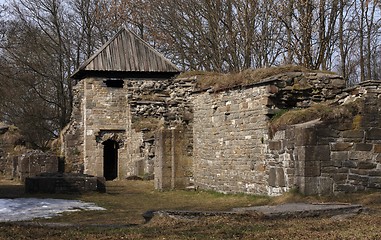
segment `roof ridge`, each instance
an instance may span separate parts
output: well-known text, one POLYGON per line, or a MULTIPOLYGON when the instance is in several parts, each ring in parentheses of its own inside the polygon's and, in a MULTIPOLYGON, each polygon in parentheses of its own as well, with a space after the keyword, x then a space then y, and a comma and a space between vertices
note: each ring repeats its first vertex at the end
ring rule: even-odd
POLYGON ((157 72, 168 72, 172 73, 180 71, 177 66, 170 61, 162 54, 141 38, 124 24, 115 34, 93 54, 85 61, 78 68, 71 76, 73 78, 80 79, 84 76, 86 72, 126 72, 124 73, 133 72, 148 72, 152 73, 157 72), (113 46, 112 43, 118 39, 124 32, 128 35, 124 38, 122 38, 122 42, 113 46), (144 54, 140 57, 133 49, 137 50, 140 48, 144 54), (131 45, 119 48, 119 46, 123 46, 124 40, 131 45), (112 68, 115 66, 116 69, 106 69, 111 63, 112 68), (131 59, 126 56, 128 51, 134 51, 129 53, 131 59), (104 51, 107 57, 101 55, 104 51), (112 59, 115 59, 117 63, 115 65, 112 59), (145 60, 146 64, 145 65, 141 65, 145 60))

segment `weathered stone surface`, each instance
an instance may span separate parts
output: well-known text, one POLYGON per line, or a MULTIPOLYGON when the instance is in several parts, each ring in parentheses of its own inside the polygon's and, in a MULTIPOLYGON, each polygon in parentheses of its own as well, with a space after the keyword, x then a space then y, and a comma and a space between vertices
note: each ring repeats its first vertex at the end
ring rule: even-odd
POLYGON ((274 168, 270 168, 269 171, 269 175, 268 182, 269 186, 274 186, 275 188, 276 184, 276 169, 274 168))
POLYGON ((348 130, 350 131, 346 131, 342 132, 343 139, 344 138, 359 139, 363 139, 365 134, 364 135, 364 131, 360 130, 348 130))
POLYGON ((344 161, 348 160, 349 156, 349 155, 348 151, 342 151, 338 152, 331 152, 330 157, 331 157, 331 161, 344 161))
POLYGON ((373 145, 372 144, 360 143, 356 143, 355 146, 355 151, 371 151, 373 147, 373 145))
POLYGON ((369 180, 368 187, 370 188, 381 189, 381 177, 370 177, 369 180))
POLYGON ((374 153, 381 153, 381 144, 374 144, 374 153))
POLYGON ((350 142, 334 142, 330 144, 331 150, 332 151, 346 151, 350 149, 354 144, 350 142))
POLYGON ((80 174, 40 174, 42 175, 31 177, 27 177, 25 180, 25 191, 28 193, 49 193, 54 194, 61 193, 59 194, 76 193, 82 193, 94 191, 102 192, 106 192, 105 183, 105 179, 102 177, 96 177, 88 175, 80 174))
POLYGON ((366 135, 367 139, 370 140, 381 140, 381 128, 371 128, 367 130, 366 135))
POLYGON ((340 192, 351 193, 357 191, 357 190, 356 186, 348 184, 337 184, 336 186, 335 184, 334 191, 336 192, 340 192))
POLYGON ((357 167, 360 169, 372 169, 376 168, 377 164, 370 162, 360 161, 359 163, 358 161, 357 167))
POLYGON ((318 161, 307 161, 309 162, 305 162, 304 169, 304 176, 307 177, 316 177, 320 176, 321 172, 321 168, 320 163, 322 162, 318 161))
POLYGON ((42 173, 57 173, 59 169, 59 159, 56 155, 48 154, 50 153, 45 153, 41 151, 34 150, 26 153, 18 157, 17 161, 17 167, 19 180, 24 181, 26 177, 30 177, 38 175, 42 173))
POLYGON ((272 150, 280 150, 282 147, 282 142, 280 141, 270 141, 268 142, 269 146, 269 149, 272 150))
POLYGON ((378 109, 381 109, 377 100, 381 95, 381 90, 372 85, 359 85, 356 98, 363 99, 371 92, 361 111, 361 121, 355 122, 349 117, 335 119, 326 116, 319 120, 290 126, 272 136, 273 132, 269 132, 269 119, 280 109, 310 106, 314 103, 336 98, 331 104, 339 104, 354 101, 354 97, 349 92, 340 92, 345 82, 341 77, 327 74, 308 74, 299 72, 281 74, 250 85, 224 89, 194 92, 194 81, 182 80, 167 81, 146 79, 141 81, 124 79, 126 88, 110 90, 106 88, 100 79, 90 79, 83 81, 81 100, 75 101, 74 120, 66 135, 66 140, 70 165, 78 171, 86 170, 101 176, 103 164, 103 145, 110 139, 117 142, 119 149, 121 176, 137 175, 152 171, 154 160, 161 164, 161 171, 155 173, 157 176, 155 186, 160 186, 158 182, 172 186, 177 176, 192 179, 197 187, 223 192, 239 192, 278 195, 297 186, 306 194, 327 194, 335 192, 356 191, 368 188, 369 176, 378 177, 376 162, 379 161, 381 139, 378 109), (171 148, 179 144, 171 137, 167 137, 161 141, 153 137, 154 126, 147 126, 143 121, 150 118, 158 120, 161 130, 170 131, 180 125, 187 126, 189 148, 171 148), (189 156, 187 162, 176 165, 184 155, 189 156), (86 125, 82 124, 82 119, 86 119, 86 125))
POLYGON ((345 160, 342 162, 342 166, 348 168, 356 168, 358 167, 358 163, 357 161, 349 160, 345 160))
POLYGON ((160 130, 155 135, 156 148, 154 153, 156 153, 154 169, 154 183, 155 189, 163 190, 176 189, 183 189, 190 185, 190 177, 192 177, 192 153, 192 149, 191 134, 190 129, 178 127, 179 128, 173 129, 160 130))

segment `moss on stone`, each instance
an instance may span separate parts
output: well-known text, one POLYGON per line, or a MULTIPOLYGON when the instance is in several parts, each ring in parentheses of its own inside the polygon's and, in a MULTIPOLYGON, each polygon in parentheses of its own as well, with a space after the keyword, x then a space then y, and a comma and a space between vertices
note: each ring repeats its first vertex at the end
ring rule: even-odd
POLYGON ((361 128, 362 116, 359 114, 357 114, 357 115, 353 117, 352 125, 352 129, 355 130, 359 130, 361 128))

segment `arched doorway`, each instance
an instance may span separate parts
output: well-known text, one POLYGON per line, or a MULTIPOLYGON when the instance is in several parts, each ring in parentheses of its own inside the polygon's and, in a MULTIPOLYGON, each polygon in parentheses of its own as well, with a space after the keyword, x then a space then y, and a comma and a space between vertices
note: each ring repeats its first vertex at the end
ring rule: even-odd
POLYGON ((106 180, 113 180, 117 178, 118 176, 118 151, 119 147, 118 143, 114 140, 109 139, 104 142, 103 141, 104 149, 103 156, 104 160, 103 165, 103 174, 106 180))

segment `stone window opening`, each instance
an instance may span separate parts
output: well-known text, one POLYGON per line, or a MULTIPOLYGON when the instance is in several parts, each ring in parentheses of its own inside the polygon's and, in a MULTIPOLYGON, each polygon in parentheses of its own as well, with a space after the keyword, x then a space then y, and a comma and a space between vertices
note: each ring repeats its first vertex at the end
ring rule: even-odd
POLYGON ((117 141, 110 139, 102 143, 104 145, 103 160, 104 158, 103 167, 103 174, 105 178, 107 181, 116 179, 118 176, 118 153, 119 145, 117 141))
POLYGON ((104 81, 103 81, 106 85, 107 87, 114 88, 123 88, 124 84, 124 81, 121 79, 108 79, 104 81))

